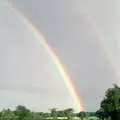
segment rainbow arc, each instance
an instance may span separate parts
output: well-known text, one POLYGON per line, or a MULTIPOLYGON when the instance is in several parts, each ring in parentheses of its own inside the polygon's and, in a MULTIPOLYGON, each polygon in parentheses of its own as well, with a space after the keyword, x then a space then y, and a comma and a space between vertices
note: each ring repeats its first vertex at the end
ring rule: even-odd
POLYGON ((69 75, 60 61, 58 57, 53 51, 49 44, 47 42, 44 37, 34 25, 24 16, 21 12, 16 9, 12 7, 12 9, 14 12, 18 14, 21 19, 21 20, 28 29, 37 39, 38 41, 39 39, 39 43, 42 44, 47 52, 51 57, 53 61, 57 67, 65 83, 68 88, 68 89, 70 92, 74 100, 74 102, 76 105, 77 110, 79 111, 83 111, 84 109, 82 105, 83 105, 81 102, 81 100, 78 95, 76 90, 75 89, 71 79, 69 75))

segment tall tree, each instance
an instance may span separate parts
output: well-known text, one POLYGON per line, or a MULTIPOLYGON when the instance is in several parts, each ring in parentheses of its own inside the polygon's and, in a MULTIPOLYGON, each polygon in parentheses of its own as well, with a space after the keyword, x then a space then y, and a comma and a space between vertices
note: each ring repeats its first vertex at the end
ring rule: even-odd
POLYGON ((115 84, 113 88, 109 88, 105 93, 105 96, 102 102, 101 103, 101 107, 104 111, 104 113, 108 116, 110 116, 112 120, 120 120, 120 115, 119 117, 120 113, 120 87, 119 87, 115 84))

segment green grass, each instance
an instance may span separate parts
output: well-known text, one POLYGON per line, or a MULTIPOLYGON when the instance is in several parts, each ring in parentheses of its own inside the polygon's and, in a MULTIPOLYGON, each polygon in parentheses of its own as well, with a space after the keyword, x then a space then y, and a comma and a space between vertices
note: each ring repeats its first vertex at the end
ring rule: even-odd
POLYGON ((83 119, 85 120, 98 120, 98 118, 96 117, 89 117, 87 118, 83 119))
MULTIPOLYGON (((96 117, 87 117, 82 120, 97 120, 99 119, 96 117)), ((78 119, 72 119, 75 120, 81 120, 80 118, 78 119)), ((57 119, 60 120, 68 120, 66 119, 57 119)), ((49 119, 49 118, 46 120, 52 120, 54 119, 49 119)))

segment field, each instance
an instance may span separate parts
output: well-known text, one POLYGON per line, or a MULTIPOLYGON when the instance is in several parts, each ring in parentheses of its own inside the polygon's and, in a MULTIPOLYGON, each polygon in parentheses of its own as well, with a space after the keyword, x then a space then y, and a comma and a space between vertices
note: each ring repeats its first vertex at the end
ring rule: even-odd
MULTIPOLYGON (((96 117, 87 117, 82 120, 97 120, 99 119, 96 117)), ((67 120, 67 118, 66 117, 62 118, 64 117, 58 117, 57 120, 67 120)), ((81 120, 80 118, 76 117, 74 118, 72 119, 74 120, 81 120)), ((47 118, 47 120, 53 120, 52 116, 51 118, 47 118)))

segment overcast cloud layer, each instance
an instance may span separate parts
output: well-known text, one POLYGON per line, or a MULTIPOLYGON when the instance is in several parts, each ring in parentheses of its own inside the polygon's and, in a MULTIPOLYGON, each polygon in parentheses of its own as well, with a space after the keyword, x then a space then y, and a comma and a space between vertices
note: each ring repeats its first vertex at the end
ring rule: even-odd
MULTIPOLYGON (((114 83, 119 81, 116 74, 116 69, 118 72, 120 64, 118 52, 119 54, 119 33, 118 35, 119 28, 118 24, 119 18, 118 11, 118 7, 119 2, 116 0, 113 2, 109 0, 104 1, 88 0, 11 0, 16 8, 23 12, 26 16, 40 31, 46 38, 53 49, 59 56, 63 64, 65 64, 69 72, 73 79, 72 81, 78 90, 79 95, 83 102, 86 110, 94 111, 99 107, 99 103, 103 97, 105 89, 111 86, 114 83)), ((56 69, 50 58, 41 45, 37 41, 33 35, 31 34, 20 20, 18 15, 14 14, 9 7, 3 7, 3 2, 0 2, 0 14, 1 12, 0 21, 0 33, 1 42, 0 46, 1 52, 0 69, 1 73, 0 78, 0 86, 2 91, 0 93, 2 97, 1 107, 14 105, 19 104, 24 104, 33 108, 37 109, 42 106, 45 109, 53 105, 57 107, 75 107, 73 100, 64 83, 59 73, 56 69), (13 90, 18 90, 14 93, 13 90), (8 97, 10 102, 8 103, 8 97), (9 90, 11 91, 4 91, 9 90)))

